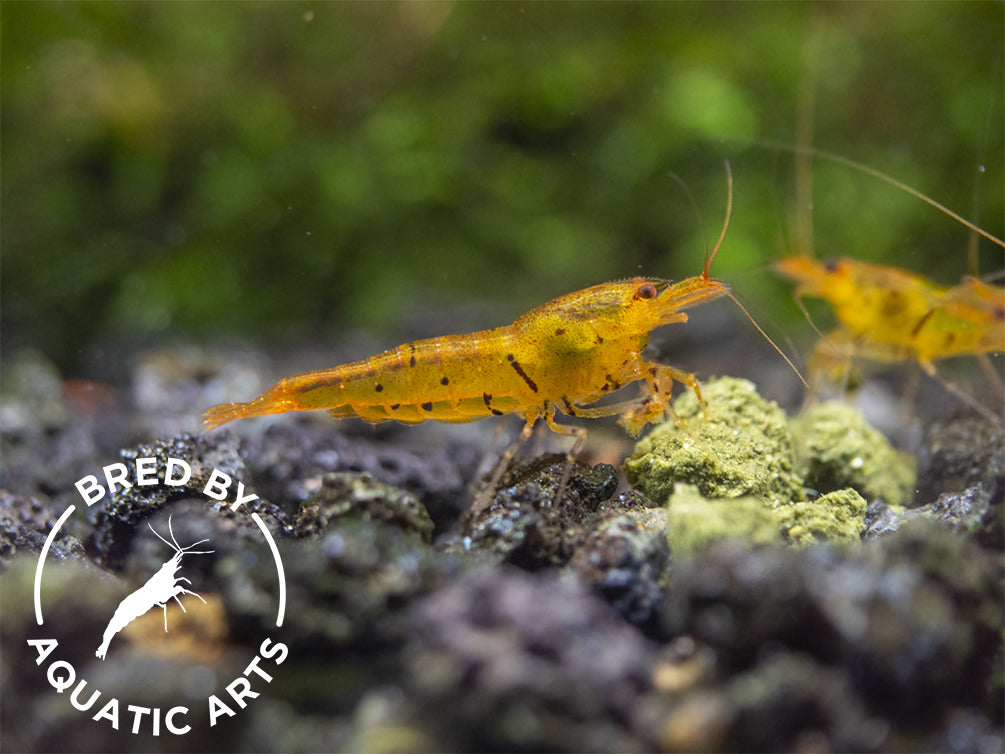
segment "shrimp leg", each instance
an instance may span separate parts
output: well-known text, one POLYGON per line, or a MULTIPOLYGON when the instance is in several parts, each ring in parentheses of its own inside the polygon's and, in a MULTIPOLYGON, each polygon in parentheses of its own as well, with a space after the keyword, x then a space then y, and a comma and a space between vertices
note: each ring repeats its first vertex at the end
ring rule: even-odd
MULTIPOLYGON (((531 437, 538 415, 530 415, 527 420, 518 437, 508 447, 498 462, 488 483, 480 492, 471 509, 472 516, 476 516, 485 510, 490 503, 500 479, 517 451, 531 437)), ((552 503, 557 504, 563 495, 571 473, 571 467, 587 436, 586 430, 579 426, 558 424, 555 420, 555 405, 547 402, 542 416, 550 430, 556 433, 576 437, 573 445, 566 454, 564 467, 552 503)), ((580 415, 577 410, 576 415, 580 415)))
MULTIPOLYGON (((678 426, 686 431, 686 426, 673 408, 669 401, 674 383, 679 382, 693 390, 707 419, 707 402, 697 379, 693 374, 668 366, 650 362, 642 362, 643 369, 649 376, 645 383, 648 389, 638 398, 598 407, 584 407, 564 401, 566 410, 570 415, 591 418, 619 415, 621 424, 633 435, 638 435, 646 425, 668 414, 678 426)), ((554 499, 556 503, 562 499, 571 471, 571 465, 585 442, 586 430, 574 425, 559 425, 554 420, 555 406, 548 404, 544 417, 549 429, 557 433, 575 436, 576 440, 567 454, 565 467, 554 499)))
POLYGON ((478 493, 472 505, 470 512, 472 517, 476 517, 484 511, 490 503, 502 476, 510 462, 517 452, 531 436, 537 417, 528 417, 519 435, 506 449, 495 466, 489 482, 478 493))
POLYGON ((693 374, 664 365, 643 361, 643 370, 648 376, 645 382, 646 387, 640 397, 604 406, 594 407, 572 406, 575 411, 567 411, 571 415, 589 418, 597 418, 615 415, 621 416, 619 423, 631 434, 637 436, 648 423, 656 421, 666 414, 680 427, 684 429, 684 423, 676 413, 670 403, 671 394, 674 383, 678 382, 693 390, 707 419, 707 401, 696 378, 693 374))
POLYGON ((556 493, 553 498, 553 503, 558 506, 565 491, 571 472, 572 464, 585 442, 587 433, 584 428, 573 425, 561 425, 556 423, 554 419, 555 409, 554 405, 549 403, 546 409, 544 416, 547 426, 555 433, 569 435, 576 437, 573 445, 567 453, 563 470, 556 493))

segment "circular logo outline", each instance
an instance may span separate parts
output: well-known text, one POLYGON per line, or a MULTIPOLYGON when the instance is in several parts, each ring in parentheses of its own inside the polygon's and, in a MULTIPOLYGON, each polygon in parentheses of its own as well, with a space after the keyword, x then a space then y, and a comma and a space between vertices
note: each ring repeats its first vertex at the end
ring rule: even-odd
MULTIPOLYGON (((245 709, 248 700, 260 695, 252 691, 247 677, 254 673, 271 683, 272 677, 258 666, 259 660, 266 657, 281 665, 289 651, 286 644, 266 638, 255 657, 241 675, 225 688, 239 709, 245 709)), ((45 625, 41 602, 41 585, 45 562, 52 545, 61 529, 78 506, 71 503, 59 517, 44 541, 35 570, 33 586, 33 599, 36 621, 40 627, 45 625)), ((278 584, 275 628, 282 628, 286 610, 287 588, 285 571, 276 542, 259 513, 251 510, 250 517, 261 531, 274 559, 278 584)), ((73 685, 76 672, 71 664, 64 660, 53 660, 46 671, 49 683, 58 694, 62 694, 73 685), (65 678, 56 678, 56 670, 67 673, 65 678)), ((145 714, 150 713, 153 737, 161 734, 160 708, 155 709, 129 705, 127 710, 134 713, 131 733, 140 734, 145 714)), ((221 502, 230 482, 230 477, 214 469, 211 480, 202 492, 203 497, 221 502), (223 487, 214 487, 214 493, 209 492, 215 481, 223 487), (217 474, 226 479, 226 484, 217 478, 217 474)), ((213 693, 208 699, 209 711, 209 726, 214 727, 221 716, 233 716, 236 712, 213 693)), ((179 713, 188 714, 188 707, 174 707, 167 711, 163 721, 168 732, 182 736, 194 729, 186 724, 182 727, 174 725, 172 717, 179 713)), ((115 707, 110 711, 107 705, 91 718, 95 721, 108 720, 119 733, 119 701, 115 696, 107 703, 115 707)), ((58 645, 58 639, 31 640, 27 642, 39 653, 35 663, 40 666, 58 645)), ((95 477, 85 477, 76 485, 88 506, 97 501, 81 485, 86 481, 92 483, 95 477)), ((258 496, 243 496, 243 484, 239 484, 238 501, 230 506, 234 510, 258 496)), ((77 706, 76 690, 71 699, 75 708, 81 711, 88 711, 95 697, 84 707, 77 706)), ((88 682, 83 677, 77 687, 77 691, 88 682)), ((99 648, 98 658, 104 659, 99 648)), ((170 560, 161 570, 172 564, 170 560)), ((158 537, 167 542, 154 530, 158 537)))

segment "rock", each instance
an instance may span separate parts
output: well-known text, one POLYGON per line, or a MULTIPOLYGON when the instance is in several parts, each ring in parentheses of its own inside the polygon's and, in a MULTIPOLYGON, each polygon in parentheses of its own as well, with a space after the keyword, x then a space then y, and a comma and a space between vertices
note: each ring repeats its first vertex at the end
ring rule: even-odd
POLYGON ((432 540, 433 524, 425 508, 414 495, 386 484, 378 482, 367 474, 342 473, 326 474, 322 479, 321 490, 310 500, 302 504, 292 523, 293 530, 299 537, 325 532, 331 523, 340 518, 356 518, 369 521, 379 521, 395 525, 404 530, 416 532, 427 544, 432 540))
POLYGON ((674 409, 686 426, 686 431, 669 421, 660 425, 638 443, 634 452, 624 463, 629 481, 654 501, 665 501, 673 492, 677 483, 693 484, 706 498, 715 499, 754 495, 774 505, 802 498, 801 481, 793 469, 792 441, 784 412, 773 402, 762 399, 749 381, 732 378, 721 378, 704 383, 704 392, 708 401, 707 417, 702 411, 693 392, 684 393, 674 403, 674 409))
POLYGON ((909 454, 895 450, 884 436, 867 424, 862 416, 852 406, 836 401, 830 401, 811 408, 792 420, 791 426, 796 452, 797 473, 802 477, 805 486, 823 494, 851 487, 867 500, 880 499, 891 505, 904 505, 910 502, 916 480, 916 463, 909 454))
POLYGON ((812 501, 794 503, 780 507, 775 511, 787 540, 795 546, 807 546, 817 542, 851 542, 858 541, 865 526, 866 502, 855 489, 848 488, 830 492, 812 501))
POLYGON ((495 494, 487 506, 467 517, 464 527, 466 547, 491 553, 497 558, 529 569, 564 565, 582 536, 581 525, 591 519, 601 504, 610 498, 617 486, 617 474, 613 467, 602 463, 593 468, 580 463, 573 463, 561 504, 555 504, 554 497, 567 461, 563 455, 550 454, 536 459, 514 461, 500 480, 495 494))
POLYGON ((648 749, 634 726, 635 708, 646 687, 655 657, 654 647, 578 580, 549 573, 531 574, 506 568, 476 571, 431 595, 415 606, 415 632, 408 650, 408 686, 444 748, 472 751, 499 750, 540 750, 559 751, 648 749))
POLYGON ((583 578, 630 623, 645 625, 657 619, 670 556, 667 540, 662 530, 646 530, 630 516, 612 514, 603 518, 573 554, 567 568, 583 578))

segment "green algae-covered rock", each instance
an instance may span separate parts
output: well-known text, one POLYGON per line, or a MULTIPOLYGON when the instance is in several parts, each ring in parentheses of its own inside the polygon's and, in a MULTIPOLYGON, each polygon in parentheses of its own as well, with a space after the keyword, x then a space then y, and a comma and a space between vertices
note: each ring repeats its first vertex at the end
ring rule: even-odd
POLYGON ((670 420, 659 426, 637 444, 635 451, 625 464, 628 480, 652 500, 662 502, 672 494, 677 483, 693 484, 706 498, 715 499, 752 495, 772 506, 803 499, 802 482, 795 474, 792 444, 785 413, 773 402, 761 398, 750 381, 733 378, 721 378, 707 382, 703 387, 709 406, 705 417, 693 392, 686 392, 674 402, 674 408, 686 426, 686 432, 670 420))
POLYGON ((713 500, 703 497, 693 485, 678 484, 668 503, 667 528, 667 538, 674 553, 693 553, 714 540, 736 538, 752 545, 765 544, 779 544, 783 542, 775 513, 758 498, 751 496, 713 500))
POLYGON ((654 501, 668 501, 668 538, 675 551, 692 552, 711 540, 734 537, 754 545, 784 542, 801 547, 820 541, 857 541, 865 527, 866 500, 879 497, 897 504, 908 497, 914 481, 914 465, 911 457, 897 451, 853 409, 842 404, 823 404, 791 422, 775 403, 762 399, 749 381, 731 378, 711 380, 703 387, 709 403, 706 418, 692 392, 684 394, 673 404, 686 429, 667 421, 638 443, 625 465, 628 481, 654 501), (804 495, 806 487, 827 493, 809 502, 804 495))
POLYGON ((865 525, 866 500, 852 488, 830 492, 811 502, 798 502, 779 507, 774 512, 788 541, 795 546, 807 546, 819 541, 858 541, 865 525))
POLYGON ((915 485, 916 466, 912 456, 894 449, 883 435, 867 424, 863 417, 850 405, 833 401, 813 407, 791 421, 790 427, 795 446, 797 472, 804 478, 804 486, 826 493, 850 487, 855 489, 867 500, 880 499, 890 505, 903 505, 909 502, 915 485))

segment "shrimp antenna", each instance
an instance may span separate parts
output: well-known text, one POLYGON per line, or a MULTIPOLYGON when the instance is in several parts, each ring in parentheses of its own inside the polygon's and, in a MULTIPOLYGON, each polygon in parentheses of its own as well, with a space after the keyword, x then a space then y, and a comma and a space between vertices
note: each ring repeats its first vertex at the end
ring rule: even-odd
MULTIPOLYGON (((733 199, 733 177, 728 159, 724 161, 727 177, 727 203, 724 222, 720 235, 716 243, 710 257, 706 248, 705 265, 704 263, 703 277, 706 281, 708 279, 711 265, 725 236, 729 223, 731 215, 733 199)), ((740 305, 740 307, 749 318, 750 316, 740 305)), ((735 297, 733 300, 736 301, 735 297)))
MULTIPOLYGON (((727 203, 724 222, 720 235, 710 256, 706 253, 705 264, 703 274, 703 279, 708 280, 711 265, 724 239, 730 221, 733 199, 733 177, 728 160, 724 160, 727 177, 727 203)), ((776 343, 768 335, 740 302, 734 294, 724 287, 721 291, 730 298, 751 322, 758 331, 771 345, 796 374, 800 381, 805 387, 809 388, 808 383, 795 365, 776 343)))
POLYGON ((179 545, 173 533, 173 529, 172 522, 173 514, 169 514, 169 531, 174 544, 168 541, 153 528, 152 524, 148 521, 148 526, 153 533, 167 545, 179 553, 194 554, 208 554, 216 551, 192 551, 191 548, 210 540, 206 538, 184 548, 179 545))
POLYGON ((686 182, 676 173, 671 171, 668 174, 683 190, 686 197, 687 198, 697 220, 703 241, 705 258, 705 274, 706 278, 709 267, 708 261, 709 255, 706 230, 704 225, 702 213, 695 200, 686 182))
POLYGON ((799 308, 804 315, 811 327, 821 339, 825 339, 826 337, 816 325, 811 316, 805 304, 800 296, 796 296, 795 300, 799 308))
POLYGON ((172 512, 169 516, 169 531, 171 538, 175 545, 179 550, 184 549, 180 547, 180 546, 173 532, 173 522, 172 524, 173 516, 172 512))
POLYGON ((204 542, 209 541, 209 538, 205 538, 186 547, 180 547, 174 534, 172 524, 173 514, 169 514, 169 529, 172 539, 179 548, 179 551, 190 554, 205 554, 214 552, 216 551, 191 551, 192 548, 204 542))
POLYGON ((727 289, 722 289, 722 292, 732 300, 751 322, 758 331, 772 346, 790 367, 795 373, 804 387, 809 388, 809 385, 799 370, 795 365, 776 343, 766 333, 732 292, 727 289))
POLYGON ((205 538, 205 539, 198 541, 187 547, 181 549, 181 551, 186 554, 204 554, 213 553, 216 551, 195 551, 190 549, 204 542, 209 541, 209 538, 205 538))
POLYGON ((795 146, 769 140, 764 140, 757 142, 766 147, 788 151, 798 155, 808 155, 818 157, 857 170, 880 180, 900 189, 935 208, 1000 247, 1005 248, 1005 241, 997 237, 968 220, 934 199, 891 176, 866 165, 836 154, 814 148, 802 146, 795 146))
POLYGON ((709 255, 706 232, 701 212, 687 185, 680 176, 673 172, 668 173, 682 188, 696 216, 704 243, 705 251, 703 273, 702 277, 706 280, 709 278, 710 268, 713 261, 725 236, 729 223, 731 214, 733 197, 733 178, 728 160, 724 160, 727 177, 727 204, 724 223, 718 239, 711 253, 709 255))
MULTIPOLYGON (((167 540, 155 530, 151 523, 148 520, 148 526, 153 533, 163 542, 177 552, 182 550, 175 540, 173 544, 167 540)), ((171 532, 172 541, 174 539, 173 531, 171 528, 171 519, 173 515, 172 513, 169 517, 169 532, 171 532)))

